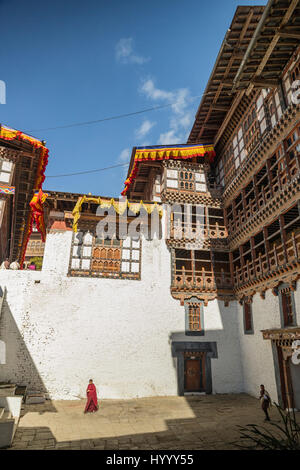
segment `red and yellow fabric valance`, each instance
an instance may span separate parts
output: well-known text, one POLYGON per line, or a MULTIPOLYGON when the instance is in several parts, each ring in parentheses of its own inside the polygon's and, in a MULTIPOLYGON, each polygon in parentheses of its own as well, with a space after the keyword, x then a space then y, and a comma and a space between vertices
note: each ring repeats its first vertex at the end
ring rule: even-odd
POLYGON ((45 145, 39 140, 22 132, 8 127, 1 124, 0 129, 0 137, 5 140, 12 140, 16 139, 18 140, 27 141, 33 145, 35 147, 41 147, 45 145))
POLYGON ((200 144, 198 145, 185 145, 163 146, 136 148, 134 156, 134 161, 130 175, 125 182, 125 188, 121 194, 125 196, 129 188, 136 177, 138 172, 139 163, 143 161, 154 161, 184 159, 189 159, 196 157, 208 155, 211 162, 216 155, 212 144, 200 144))
POLYGON ((33 221, 35 221, 38 229, 41 233, 43 241, 45 241, 45 228, 43 211, 42 206, 47 196, 42 191, 42 185, 45 179, 45 172, 48 161, 49 151, 43 142, 20 131, 1 125, 0 126, 0 139, 9 141, 18 140, 31 144, 35 148, 40 149, 40 156, 34 186, 35 193, 30 203, 31 209, 28 217, 27 224, 24 223, 23 231, 26 227, 26 229, 21 246, 20 264, 22 269, 25 257, 26 250, 29 238, 32 232, 33 221))
POLYGON ((12 129, 6 126, 0 125, 0 139, 9 141, 18 140, 22 141, 27 142, 36 148, 41 148, 41 153, 40 158, 35 185, 35 190, 40 190, 41 186, 45 179, 45 170, 48 162, 48 158, 49 150, 45 147, 44 143, 37 139, 31 136, 29 136, 20 131, 12 129))
POLYGON ((100 197, 91 197, 85 195, 79 198, 74 208, 72 213, 74 218, 73 221, 73 231, 77 233, 78 225, 78 221, 80 217, 81 209, 83 203, 90 202, 97 204, 102 208, 107 209, 112 206, 118 215, 123 215, 127 207, 136 215, 142 209, 146 210, 147 214, 151 214, 154 210, 158 211, 159 216, 162 216, 163 212, 162 206, 156 203, 144 203, 143 201, 137 202, 130 202, 126 199, 123 201, 117 201, 113 198, 109 199, 105 199, 100 197))

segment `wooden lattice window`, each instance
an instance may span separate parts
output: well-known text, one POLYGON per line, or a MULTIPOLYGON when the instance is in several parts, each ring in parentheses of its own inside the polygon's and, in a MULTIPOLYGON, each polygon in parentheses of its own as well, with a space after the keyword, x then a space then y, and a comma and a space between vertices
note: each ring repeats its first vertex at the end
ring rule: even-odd
POLYGON ((189 331, 201 331, 201 317, 200 304, 198 303, 188 304, 189 327, 189 331))
POLYGON ((204 336, 205 333, 204 328, 204 321, 203 302, 196 297, 192 297, 184 301, 185 313, 185 334, 189 336, 204 336))
POLYGON ((257 117, 255 105, 248 114, 244 121, 243 120, 244 131, 245 146, 246 148, 247 154, 248 156, 257 144, 258 144, 260 135, 259 125, 257 117))
POLYGON ((103 239, 95 238, 95 241, 92 254, 92 271, 106 272, 110 272, 114 273, 120 271, 121 255, 121 246, 122 248, 121 240, 115 239, 103 239))
POLYGON ((288 135, 284 141, 284 144, 287 167, 291 177, 294 177, 299 171, 298 169, 299 165, 300 143, 300 132, 298 128, 294 128, 292 132, 288 135))
POLYGON ((216 172, 216 181, 218 185, 224 186, 224 175, 223 160, 221 157, 218 164, 217 163, 216 172))
POLYGON ((294 324, 294 314, 293 310, 292 293, 289 291, 282 291, 281 294, 282 309, 284 326, 290 326, 294 324))
POLYGON ((179 189, 184 190, 194 191, 195 189, 195 181, 194 172, 185 170, 181 170, 180 172, 179 170, 179 189))
POLYGON ((107 277, 112 278, 126 278, 139 279, 140 275, 141 241, 133 239, 129 237, 123 240, 115 238, 110 239, 98 238, 87 232, 85 234, 81 233, 74 234, 71 254, 70 271, 70 275, 107 277))
POLYGON ((270 96, 268 103, 268 108, 271 122, 271 126, 274 127, 276 123, 280 118, 282 114, 282 109, 278 92, 277 90, 275 93, 270 96))
POLYGON ((252 312, 251 303, 247 302, 244 302, 243 307, 244 305, 244 325, 245 333, 251 333, 253 332, 252 317, 252 312))

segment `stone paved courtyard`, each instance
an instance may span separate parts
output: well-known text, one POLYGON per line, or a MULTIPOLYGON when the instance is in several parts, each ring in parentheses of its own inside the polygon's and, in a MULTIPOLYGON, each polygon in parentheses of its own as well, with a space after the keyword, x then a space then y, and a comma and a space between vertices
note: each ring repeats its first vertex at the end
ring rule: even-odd
MULTIPOLYGON (((126 400, 101 400, 99 412, 84 415, 85 401, 48 401, 44 404, 36 405, 23 405, 21 417, 11 450, 18 449, 83 449, 108 450, 181 449, 195 450, 200 449, 231 449, 238 448, 230 443, 240 438, 236 426, 254 423, 271 426, 264 422, 264 416, 258 400, 245 394, 237 395, 205 395, 185 397, 157 397, 126 400)), ((278 421, 278 416, 274 406, 269 414, 274 421, 278 421)))

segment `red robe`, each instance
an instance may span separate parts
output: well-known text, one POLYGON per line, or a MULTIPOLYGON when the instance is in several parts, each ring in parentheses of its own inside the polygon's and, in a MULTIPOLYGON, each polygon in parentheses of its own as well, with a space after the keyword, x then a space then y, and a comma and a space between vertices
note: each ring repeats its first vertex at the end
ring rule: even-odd
POLYGON ((97 411, 98 407, 98 403, 97 398, 96 388, 94 384, 89 384, 87 388, 87 401, 85 409, 85 413, 88 412, 90 412, 97 411))

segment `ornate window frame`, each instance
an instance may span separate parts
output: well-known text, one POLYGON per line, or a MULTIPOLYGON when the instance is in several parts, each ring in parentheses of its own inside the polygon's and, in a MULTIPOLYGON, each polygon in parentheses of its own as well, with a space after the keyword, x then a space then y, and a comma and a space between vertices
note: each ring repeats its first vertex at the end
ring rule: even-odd
MULTIPOLYGON (((120 241, 119 245, 115 247, 111 240, 111 245, 107 245, 107 249, 115 250, 119 249, 121 252, 119 258, 93 258, 94 250, 98 248, 95 244, 96 236, 88 230, 84 232, 73 233, 70 254, 68 276, 77 277, 119 279, 141 280, 141 265, 142 243, 141 237, 137 240, 130 237, 120 241), (120 270, 93 269, 93 261, 99 261, 119 263, 120 270), (83 240, 87 235, 87 241, 83 240)), ((105 243, 102 247, 105 248, 105 243)))
POLYGON ((287 284, 284 283, 279 286, 278 287, 278 295, 280 312, 280 316, 281 328, 285 328, 290 327, 297 326, 296 308, 295 304, 294 293, 291 287, 287 284), (283 295, 288 293, 291 297, 291 302, 292 312, 293 322, 288 324, 285 323, 285 318, 283 306, 283 295))
POLYGON ((204 323, 204 302, 198 299, 198 298, 194 296, 188 299, 185 299, 184 303, 185 313, 185 334, 188 336, 204 336, 205 334, 204 323), (199 309, 199 322, 200 328, 199 330, 195 329, 190 329, 190 307, 194 307, 192 308, 198 307, 199 309))
POLYGON ((244 333, 245 335, 249 335, 254 334, 254 330, 253 317, 252 303, 248 300, 244 300, 243 303, 243 315, 244 333), (247 324, 247 320, 246 316, 249 315, 249 318, 251 325, 250 329, 249 326, 247 324))
POLYGON ((201 169, 196 164, 196 167, 194 163, 190 164, 187 162, 179 162, 179 161, 175 164, 166 166, 164 189, 167 190, 174 190, 179 191, 185 193, 207 193, 209 190, 209 185, 207 180, 206 169, 203 164, 201 169))

